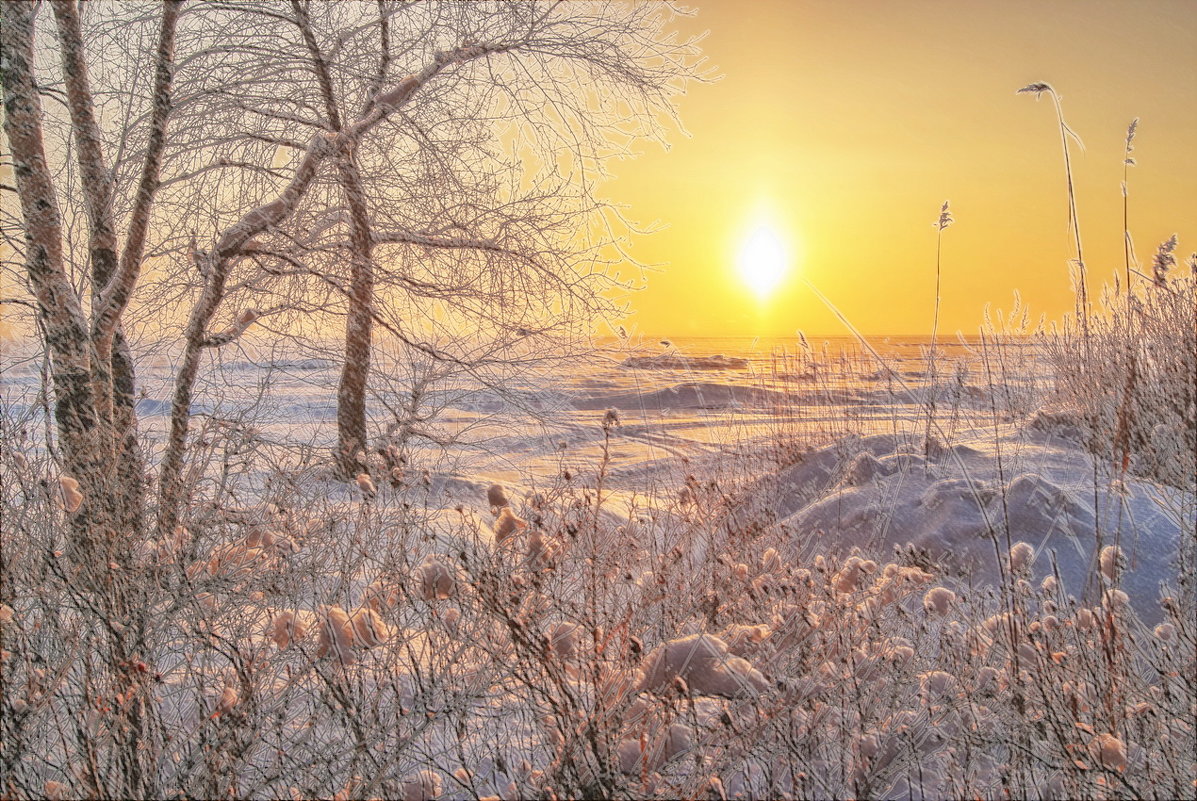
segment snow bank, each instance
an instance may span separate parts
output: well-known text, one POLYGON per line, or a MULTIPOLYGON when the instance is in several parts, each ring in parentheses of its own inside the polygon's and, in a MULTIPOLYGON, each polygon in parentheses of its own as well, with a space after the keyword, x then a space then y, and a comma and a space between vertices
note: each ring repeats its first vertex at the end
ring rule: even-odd
POLYGON ((1067 419, 1040 415, 1022 427, 1009 429, 997 442, 980 434, 926 460, 916 449, 891 436, 871 437, 819 450, 767 480, 769 487, 790 491, 776 504, 784 526, 793 532, 795 542, 807 542, 820 531, 815 549, 833 554, 855 546, 874 548, 880 553, 909 545, 952 572, 983 583, 996 583, 1000 575, 996 548, 1004 552, 1007 542, 1025 541, 1033 551, 1030 570, 1037 580, 1051 573, 1055 565, 1069 590, 1092 600, 1098 587, 1098 560, 1102 547, 1119 544, 1128 568, 1118 578, 1135 611, 1148 623, 1159 622, 1160 585, 1173 579, 1173 560, 1182 532, 1194 530, 1191 499, 1186 505, 1177 490, 1130 477, 1123 486, 1101 480, 1094 489, 1092 461, 1071 435, 1067 419), (1003 459, 1001 476, 997 470, 999 449, 1003 459))

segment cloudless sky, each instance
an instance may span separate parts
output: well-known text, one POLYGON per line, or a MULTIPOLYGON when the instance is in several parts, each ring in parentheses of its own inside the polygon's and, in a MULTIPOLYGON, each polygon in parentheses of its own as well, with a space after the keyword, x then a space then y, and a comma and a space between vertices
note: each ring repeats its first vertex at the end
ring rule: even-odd
POLYGON ((957 222, 944 233, 941 333, 976 332, 986 303, 1009 310, 1017 289, 1034 316, 1058 319, 1074 305, 1067 264, 1071 255, 1061 143, 1051 99, 1014 93, 1031 82, 1048 81, 1060 92, 1067 121, 1087 147, 1073 154, 1079 211, 1093 295, 1122 268, 1122 157, 1127 125, 1141 117, 1130 178, 1130 229, 1146 273, 1157 244, 1177 231, 1182 257, 1197 249, 1197 0, 1056 0, 1052 2, 803 0, 706 0, 676 26, 686 33, 710 31, 703 50, 723 79, 691 88, 679 105, 689 137, 673 134, 669 151, 650 145, 639 158, 617 164, 605 194, 624 205, 630 220, 667 225, 665 231, 635 240, 631 255, 662 269, 648 274, 648 289, 630 294, 632 328, 651 335, 775 335, 844 333, 843 327, 800 279, 810 280, 861 329, 872 334, 929 332, 934 308, 935 218, 947 198, 957 222), (789 273, 774 293, 759 300, 736 272, 738 247, 752 230, 771 225, 790 253, 789 273))

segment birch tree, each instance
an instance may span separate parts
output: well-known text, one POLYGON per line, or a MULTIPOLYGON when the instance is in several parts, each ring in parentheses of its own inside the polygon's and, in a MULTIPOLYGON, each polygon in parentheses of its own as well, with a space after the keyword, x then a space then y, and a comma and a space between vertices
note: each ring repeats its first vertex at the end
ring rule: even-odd
POLYGON ((24 261, 30 285, 35 294, 53 370, 56 420, 66 474, 79 482, 84 500, 72 516, 79 546, 111 548, 140 527, 142 458, 138 446, 133 400, 134 369, 121 323, 140 271, 170 113, 175 28, 181 3, 163 4, 158 45, 153 68, 155 78, 142 171, 134 204, 125 220, 118 221, 113 211, 113 185, 88 79, 86 54, 75 4, 63 0, 52 3, 66 97, 87 218, 90 301, 87 310, 68 279, 62 219, 43 141, 41 99, 34 73, 33 32, 35 4, 5 3, 3 9, 5 132, 10 147, 25 233, 24 261))
POLYGON ((123 242, 113 210, 113 187, 95 111, 77 8, 71 0, 57 0, 52 5, 66 99, 86 210, 90 300, 88 311, 68 278, 62 220, 43 141, 41 95, 34 71, 34 17, 38 7, 32 3, 5 3, 0 10, 0 43, 4 49, 0 70, 5 106, 4 130, 10 149, 25 234, 24 261, 51 361, 56 421, 63 462, 62 486, 71 523, 70 546, 79 584, 94 591, 93 604, 103 619, 109 621, 108 664, 122 666, 112 677, 122 698, 129 699, 122 726, 114 732, 123 790, 133 797, 153 794, 152 754, 143 746, 155 717, 147 711, 151 689, 133 668, 147 618, 135 587, 119 578, 120 566, 128 564, 142 519, 142 469, 133 403, 133 367, 120 324, 141 268, 149 217, 158 180, 171 103, 174 38, 181 3, 167 1, 162 7, 158 43, 153 63, 154 83, 142 171, 134 206, 124 221, 123 242))

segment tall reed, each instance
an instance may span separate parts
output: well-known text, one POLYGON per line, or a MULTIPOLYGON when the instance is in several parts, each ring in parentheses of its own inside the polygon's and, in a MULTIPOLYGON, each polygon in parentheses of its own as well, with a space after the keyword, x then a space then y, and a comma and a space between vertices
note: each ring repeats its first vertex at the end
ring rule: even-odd
POLYGON ((945 200, 935 225, 936 234, 935 294, 932 333, 928 357, 928 384, 927 388, 928 398, 928 416, 924 439, 924 457, 930 457, 932 424, 936 409, 936 351, 941 299, 941 262, 943 231, 954 222, 949 206, 949 201, 945 200))

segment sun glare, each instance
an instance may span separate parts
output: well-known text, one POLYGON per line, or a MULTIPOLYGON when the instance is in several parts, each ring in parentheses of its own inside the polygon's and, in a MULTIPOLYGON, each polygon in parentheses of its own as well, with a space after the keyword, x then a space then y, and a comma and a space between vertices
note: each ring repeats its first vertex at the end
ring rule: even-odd
POLYGON ((786 246, 773 228, 762 225, 754 229, 742 242, 738 251, 737 264, 738 273, 743 281, 758 299, 762 301, 769 297, 781 282, 787 270, 789 259, 786 246))

